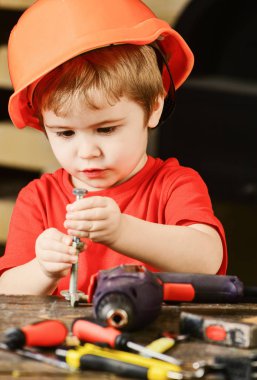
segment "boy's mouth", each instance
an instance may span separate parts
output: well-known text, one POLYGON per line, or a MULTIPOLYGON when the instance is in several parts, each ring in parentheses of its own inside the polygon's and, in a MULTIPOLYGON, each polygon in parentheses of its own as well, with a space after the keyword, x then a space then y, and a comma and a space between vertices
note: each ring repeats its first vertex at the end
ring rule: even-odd
POLYGON ((105 171, 104 169, 85 169, 87 170, 83 170, 83 173, 89 178, 93 178, 102 177, 105 171))

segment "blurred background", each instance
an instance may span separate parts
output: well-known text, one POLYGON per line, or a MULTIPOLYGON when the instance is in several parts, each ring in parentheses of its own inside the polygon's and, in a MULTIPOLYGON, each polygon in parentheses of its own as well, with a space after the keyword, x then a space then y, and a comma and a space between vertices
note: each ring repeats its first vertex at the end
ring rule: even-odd
MULTIPOLYGON (((171 125, 166 125, 154 133, 149 144, 149 153, 164 159, 173 156, 177 157, 182 165, 193 167, 200 173, 208 186, 215 213, 224 225, 228 244, 229 260, 228 274, 237 275, 245 284, 257 285, 256 271, 257 259, 257 224, 255 220, 257 216, 257 32, 257 0, 247 0, 242 2, 238 0, 143 0, 159 17, 164 19, 183 36, 195 54, 195 65, 191 76, 177 93, 177 102, 171 125)), ((44 135, 30 128, 20 131, 13 127, 9 118, 7 109, 8 99, 12 92, 7 65, 7 43, 10 31, 24 10, 35 1, 29 0, 0 0, 0 23, 1 27, 0 44, 0 176, 1 180, 0 193, 0 256, 4 251, 9 222, 13 206, 19 190, 31 180, 40 176, 43 172, 55 170, 58 166, 44 135)))

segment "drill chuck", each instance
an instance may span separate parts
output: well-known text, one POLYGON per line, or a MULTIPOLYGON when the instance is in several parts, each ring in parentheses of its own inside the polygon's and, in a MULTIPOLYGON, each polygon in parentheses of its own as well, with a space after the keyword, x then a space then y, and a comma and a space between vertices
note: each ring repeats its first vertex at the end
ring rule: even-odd
POLYGON ((123 328, 127 326, 127 329, 135 323, 134 319, 135 311, 132 304, 130 300, 126 295, 117 293, 111 293, 102 298, 96 306, 95 311, 97 317, 100 321, 105 322, 110 326, 117 328, 123 328))

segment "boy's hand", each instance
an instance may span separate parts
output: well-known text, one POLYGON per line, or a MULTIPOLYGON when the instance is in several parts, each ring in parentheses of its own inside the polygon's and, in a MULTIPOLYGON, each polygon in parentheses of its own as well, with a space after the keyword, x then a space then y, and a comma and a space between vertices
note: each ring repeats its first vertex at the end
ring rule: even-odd
POLYGON ((112 245, 116 240, 118 238, 121 226, 121 213, 118 205, 112 198, 99 196, 92 196, 75 201, 74 203, 67 206, 67 211, 66 218, 64 225, 69 235, 88 238, 94 241, 107 245, 112 245))
POLYGON ((64 234, 56 229, 54 228, 49 228, 39 235, 36 241, 36 256, 44 273, 49 277, 58 279, 63 277, 68 274, 72 264, 77 262, 78 258, 76 254, 76 249, 71 246, 72 242, 72 237, 64 234))

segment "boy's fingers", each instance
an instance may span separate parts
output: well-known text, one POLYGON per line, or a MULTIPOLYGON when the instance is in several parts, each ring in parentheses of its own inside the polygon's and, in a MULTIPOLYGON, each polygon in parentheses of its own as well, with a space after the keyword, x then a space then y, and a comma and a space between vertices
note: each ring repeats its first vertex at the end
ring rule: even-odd
MULTIPOLYGON (((72 230, 84 232, 89 232, 95 230, 97 230, 98 227, 97 227, 100 222, 98 221, 87 222, 81 221, 65 221, 64 225, 67 229, 72 230)), ((70 235, 69 231, 68 234, 70 235)))
POLYGON ((50 262, 46 262, 47 269, 48 271, 53 273, 62 272, 66 270, 70 269, 71 265, 71 263, 60 263, 50 262))
POLYGON ((68 229, 73 229, 79 231, 91 231, 95 228, 93 227, 99 222, 93 221, 95 222, 91 221, 93 222, 76 221, 66 220, 64 223, 64 227, 68 229))
POLYGON ((72 237, 67 235, 63 235, 62 240, 62 241, 65 245, 70 246, 72 243, 72 237))
MULTIPOLYGON (((59 241, 55 240, 53 240, 45 239, 41 241, 39 245, 40 249, 44 250, 45 251, 50 251, 55 253, 70 254, 75 254, 76 252, 76 248, 59 241)), ((71 240, 72 242, 72 238, 71 236, 66 236, 71 240)))
POLYGON ((62 264, 65 263, 69 263, 69 264, 77 262, 78 257, 74 253, 73 255, 67 254, 62 253, 49 250, 45 250, 44 253, 44 262, 53 263, 58 263, 62 264))
POLYGON ((104 231, 106 228, 106 222, 104 221, 98 221, 93 223, 92 223, 88 229, 84 228, 69 228, 67 231, 69 235, 84 238, 90 238, 94 235, 91 234, 99 233, 97 232, 104 231))
POLYGON ((66 206, 67 211, 78 211, 82 210, 87 209, 98 207, 105 207, 108 203, 108 197, 98 196, 94 196, 92 197, 85 198, 78 200, 77 200, 73 203, 66 206))
POLYGON ((105 208, 101 208, 97 207, 99 208, 94 208, 80 211, 74 212, 68 212, 66 215, 66 219, 71 220, 85 220, 83 221, 89 220, 87 221, 94 220, 102 220, 107 219, 109 214, 107 209, 105 208))
POLYGON ((69 236, 65 234, 54 228, 50 228, 44 231, 46 232, 43 234, 42 235, 42 241, 46 240, 43 238, 51 239, 51 241, 55 241, 58 242, 63 243, 66 245, 71 245, 72 241, 72 238, 69 236))
POLYGON ((88 231, 81 231, 69 229, 68 231, 67 229, 68 234, 71 236, 75 236, 81 238, 89 238, 90 234, 90 232, 88 231))

